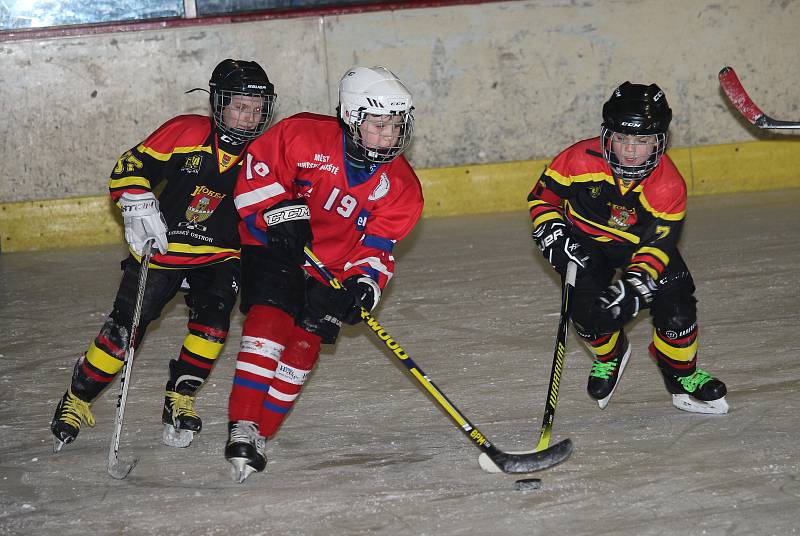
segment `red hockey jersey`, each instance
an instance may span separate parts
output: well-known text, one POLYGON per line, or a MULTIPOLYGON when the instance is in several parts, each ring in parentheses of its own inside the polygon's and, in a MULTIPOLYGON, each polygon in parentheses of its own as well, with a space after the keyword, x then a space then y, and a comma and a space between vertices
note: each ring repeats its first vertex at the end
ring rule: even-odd
MULTIPOLYGON (((393 249, 396 242, 405 237, 417 223, 423 209, 423 198, 420 184, 413 170, 402 155, 379 167, 362 182, 347 175, 344 151, 344 134, 336 117, 302 113, 280 121, 250 144, 234 192, 236 206, 243 220, 239 227, 242 243, 248 245, 263 244, 266 227, 263 217, 264 210, 283 200, 304 197, 310 209, 314 252, 338 279, 343 280, 353 275, 365 273, 384 287, 394 273, 393 249)), ((310 275, 319 278, 318 274, 307 266, 310 275)))

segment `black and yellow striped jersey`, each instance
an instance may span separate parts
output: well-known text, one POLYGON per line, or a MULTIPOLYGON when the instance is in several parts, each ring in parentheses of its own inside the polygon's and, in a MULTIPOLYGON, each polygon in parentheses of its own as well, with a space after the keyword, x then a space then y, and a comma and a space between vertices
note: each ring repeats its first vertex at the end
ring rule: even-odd
POLYGON ((567 221, 572 233, 580 240, 592 240, 602 247, 631 249, 628 270, 647 272, 654 280, 658 280, 668 264, 677 244, 685 216, 687 192, 684 180, 668 156, 664 154, 655 170, 644 180, 634 183, 615 179, 602 154, 601 141, 599 137, 576 143, 559 154, 547 167, 528 197, 529 208, 534 228, 546 221, 557 218, 567 221))
POLYGON ((140 193, 157 190, 160 208, 168 228, 169 251, 165 254, 154 253, 150 267, 166 269, 182 269, 202 266, 240 258, 240 241, 237 227, 239 219, 233 200, 233 190, 241 164, 240 156, 246 145, 239 146, 238 150, 227 144, 221 146, 209 117, 197 115, 184 115, 173 118, 161 126, 143 142, 126 152, 119 158, 109 180, 109 187, 112 198, 117 201, 123 192, 140 193))

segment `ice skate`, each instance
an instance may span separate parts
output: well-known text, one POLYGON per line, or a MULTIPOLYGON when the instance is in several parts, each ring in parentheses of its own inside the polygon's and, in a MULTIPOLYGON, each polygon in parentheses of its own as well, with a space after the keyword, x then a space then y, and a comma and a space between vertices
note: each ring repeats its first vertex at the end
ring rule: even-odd
POLYGON ((706 414, 724 414, 728 412, 729 407, 725 397, 727 390, 725 384, 698 367, 693 374, 683 377, 676 376, 663 368, 659 367, 667 389, 672 395, 672 402, 675 407, 684 411, 706 414))
POLYGON ((229 438, 225 448, 225 458, 232 464, 231 473, 232 478, 236 483, 241 483, 254 472, 262 472, 266 466, 266 439, 260 435, 256 422, 240 420, 228 422, 229 438))
POLYGON ((623 339, 621 348, 616 358, 603 362, 597 359, 594 360, 587 385, 587 390, 590 396, 596 400, 600 409, 605 409, 616 388, 625 368, 631 352, 630 344, 624 333, 619 334, 623 339))
POLYGON ((90 410, 89 403, 80 399, 68 390, 61 399, 56 409, 51 425, 51 431, 54 436, 53 449, 55 453, 60 452, 65 445, 74 441, 79 433, 80 427, 83 421, 91 427, 95 427, 95 419, 90 410))
POLYGON ((163 443, 168 446, 180 448, 188 447, 193 440, 195 434, 200 432, 202 428, 202 422, 199 416, 195 411, 193 405, 195 397, 168 390, 166 392, 162 417, 164 428, 162 436, 163 443))
POLYGON ((195 434, 199 433, 202 428, 202 422, 194 407, 195 392, 203 385, 203 378, 188 374, 181 370, 179 361, 171 360, 169 364, 170 378, 166 385, 165 399, 162 420, 164 426, 162 441, 165 445, 180 448, 187 448, 193 440, 195 434))

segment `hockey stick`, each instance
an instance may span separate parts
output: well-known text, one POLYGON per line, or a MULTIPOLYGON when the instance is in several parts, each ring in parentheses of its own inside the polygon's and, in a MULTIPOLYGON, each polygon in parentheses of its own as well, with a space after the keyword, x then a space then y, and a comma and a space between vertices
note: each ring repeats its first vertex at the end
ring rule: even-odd
POLYGON ((118 456, 120 438, 129 384, 129 378, 134 355, 135 335, 138 329, 146 283, 149 262, 153 253, 153 242, 147 242, 144 247, 143 256, 141 257, 137 296, 128 343, 124 358, 124 362, 120 379, 120 393, 118 399, 114 425, 108 457, 108 472, 113 478, 124 479, 130 472, 139 460, 135 458, 129 461, 121 460, 118 456))
MULTIPOLYGON (((535 453, 544 451, 548 448, 551 437, 565 352, 565 347, 571 308, 571 298, 575 283, 577 266, 574 262, 570 261, 567 266, 566 274, 563 286, 560 317, 547 396, 543 420, 538 443, 534 450, 526 453, 535 453)), ((487 472, 496 473, 502 471, 484 454, 480 454, 479 459, 479 465, 487 472)))
MULTIPOLYGON (((398 343, 394 339, 368 310, 361 307, 361 318, 371 331, 400 361, 469 439, 488 456, 491 461, 504 473, 529 473, 549 468, 563 461, 571 454, 573 446, 570 439, 566 439, 555 445, 540 452, 518 454, 504 452, 500 450, 464 416, 439 388, 429 379, 423 370, 419 368, 402 346, 398 343)), ((347 292, 347 290, 313 253, 309 248, 305 248, 306 257, 319 274, 326 280, 331 287, 347 292)))
POLYGON ((735 108, 751 123, 759 128, 766 129, 800 129, 800 122, 785 121, 773 119, 765 114, 752 100, 742 85, 737 75, 732 67, 726 66, 718 73, 720 84, 725 94, 735 108))

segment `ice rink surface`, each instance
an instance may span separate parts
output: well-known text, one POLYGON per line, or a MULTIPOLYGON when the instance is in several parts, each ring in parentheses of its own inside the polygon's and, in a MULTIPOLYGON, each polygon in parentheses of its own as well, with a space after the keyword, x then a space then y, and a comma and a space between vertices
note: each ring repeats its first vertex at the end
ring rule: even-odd
MULTIPOLYGON (((334 352, 326 351, 292 414, 269 446, 269 467, 240 485, 233 482, 222 453, 226 436, 226 408, 242 319, 238 311, 219 365, 195 403, 205 427, 189 449, 172 449, 161 444, 161 408, 168 360, 177 355, 184 336, 187 309, 179 297, 152 326, 134 361, 120 455, 141 459, 126 481, 110 479, 105 469, 118 391, 117 382, 93 404, 97 427, 84 426, 77 441, 54 455, 49 425, 56 403, 67 387, 73 363, 96 334, 109 311, 120 275, 121 246, 0 255, 0 534, 437 535, 780 535, 800 533, 800 296, 797 267, 800 263, 800 190, 691 198, 681 248, 698 286, 701 366, 728 383, 731 413, 721 416, 692 415, 674 408, 646 348, 651 332, 648 314, 641 315, 629 330, 634 350, 621 383, 607 409, 601 411, 584 391, 591 360, 572 332, 569 337, 552 442, 571 437, 576 451, 562 465, 531 475, 543 479, 540 491, 518 492, 512 488, 519 475, 490 475, 477 466, 479 452, 362 325, 347 329, 334 352)), ((517 213, 425 220, 398 250, 397 276, 375 314, 387 330, 473 423, 502 450, 532 450, 539 435, 561 301, 557 281, 534 248, 524 207, 517 213)))

